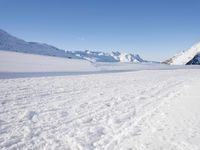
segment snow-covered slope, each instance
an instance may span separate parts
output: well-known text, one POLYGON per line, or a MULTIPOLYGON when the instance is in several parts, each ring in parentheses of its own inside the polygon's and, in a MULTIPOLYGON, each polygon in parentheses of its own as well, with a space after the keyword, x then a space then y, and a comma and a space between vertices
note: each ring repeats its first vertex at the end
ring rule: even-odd
POLYGON ((200 64, 200 43, 198 43, 196 44, 186 51, 184 51, 179 54, 178 54, 166 61, 166 63, 174 65, 184 65, 188 64, 186 65, 195 64, 200 64))
POLYGON ((88 60, 92 62, 132 62, 136 63, 140 62, 144 62, 145 61, 138 56, 140 55, 129 54, 117 52, 106 53, 104 52, 96 52, 87 50, 83 51, 68 51, 62 50, 50 45, 41 43, 31 42, 27 42, 18 38, 15 37, 4 31, 0 29, 0 50, 13 51, 35 54, 53 56, 62 57, 79 59, 83 59, 88 60))
POLYGON ((36 54, 43 55, 54 56, 63 57, 74 58, 73 54, 67 53, 63 50, 57 48, 53 46, 41 43, 31 42, 27 42, 18 38, 15 37, 4 31, 0 29, 0 50, 14 51, 26 53, 36 54))

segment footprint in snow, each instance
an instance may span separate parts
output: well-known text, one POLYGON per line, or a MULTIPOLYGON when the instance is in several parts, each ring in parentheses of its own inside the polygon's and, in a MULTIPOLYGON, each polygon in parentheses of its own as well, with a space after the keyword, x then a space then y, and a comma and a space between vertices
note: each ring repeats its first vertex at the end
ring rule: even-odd
POLYGON ((27 118, 29 120, 33 122, 37 122, 38 120, 38 113, 34 111, 27 111, 25 114, 25 118, 27 118))

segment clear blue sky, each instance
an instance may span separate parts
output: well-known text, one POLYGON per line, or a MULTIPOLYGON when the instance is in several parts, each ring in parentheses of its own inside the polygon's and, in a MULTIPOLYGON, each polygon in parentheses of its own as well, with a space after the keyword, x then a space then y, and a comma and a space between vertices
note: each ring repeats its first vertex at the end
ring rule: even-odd
POLYGON ((200 41, 200 0, 0 0, 0 17, 1 19, 0 28, 5 30, 10 33, 25 40, 30 41, 44 42, 67 50, 83 50, 88 49, 93 50, 110 51, 114 50, 117 51, 134 52, 140 54, 143 58, 151 60, 163 60, 177 53, 190 47, 195 43, 200 41))

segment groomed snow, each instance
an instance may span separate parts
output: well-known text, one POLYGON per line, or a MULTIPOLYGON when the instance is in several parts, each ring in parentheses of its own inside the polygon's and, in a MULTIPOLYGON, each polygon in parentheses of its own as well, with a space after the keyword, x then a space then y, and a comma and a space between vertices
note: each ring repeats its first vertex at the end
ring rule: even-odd
POLYGON ((4 150, 19 149, 50 149, 61 150, 65 149, 74 150, 92 150, 97 149, 114 150, 118 149, 127 150, 200 150, 200 113, 199 109, 200 103, 200 96, 199 92, 200 86, 200 70, 196 69, 189 70, 184 69, 182 70, 147 70, 142 71, 104 74, 49 77, 8 79, 0 79, 0 149, 4 150))

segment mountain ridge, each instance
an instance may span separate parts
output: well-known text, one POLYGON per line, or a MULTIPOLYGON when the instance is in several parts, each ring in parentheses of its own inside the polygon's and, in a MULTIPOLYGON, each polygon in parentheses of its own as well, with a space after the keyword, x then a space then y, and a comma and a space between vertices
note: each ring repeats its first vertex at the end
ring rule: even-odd
POLYGON ((82 51, 67 51, 45 43, 32 42, 28 42, 12 35, 5 31, 1 29, 0 30, 0 50, 13 51, 25 53, 36 54, 43 55, 60 57, 76 59, 82 59, 87 60, 93 62, 131 62, 136 63, 145 62, 138 54, 126 53, 114 52, 110 52, 92 51, 88 50, 82 51))
POLYGON ((185 51, 183 51, 180 53, 175 55, 169 59, 164 62, 164 63, 172 65, 199 65, 200 63, 200 42, 195 44, 192 47, 185 51))

